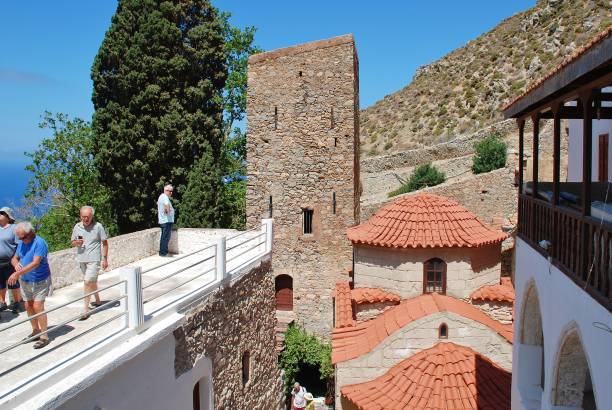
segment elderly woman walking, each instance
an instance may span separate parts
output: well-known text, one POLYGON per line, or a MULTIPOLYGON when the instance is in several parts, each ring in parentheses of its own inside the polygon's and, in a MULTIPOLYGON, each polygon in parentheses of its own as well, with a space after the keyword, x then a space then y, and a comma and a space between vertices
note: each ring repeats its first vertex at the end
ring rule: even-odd
MULTIPOLYGON (((15 285, 19 280, 23 297, 25 301, 27 313, 31 317, 44 311, 44 303, 51 286, 51 273, 47 259, 48 251, 48 246, 42 237, 36 235, 30 222, 19 222, 15 228, 16 237, 21 241, 18 245, 12 263, 16 270, 8 279, 8 285, 15 285)), ((42 314, 30 320, 33 331, 26 339, 37 340, 34 346, 35 350, 46 346, 49 342, 47 331, 47 314, 42 314)))
POLYGON ((7 287, 11 290, 13 302, 10 308, 13 314, 19 314, 20 295, 19 282, 9 286, 7 282, 10 275, 16 271, 11 263, 17 247, 17 239, 15 231, 13 212, 9 207, 2 207, 0 210, 0 311, 8 308, 5 297, 7 287))

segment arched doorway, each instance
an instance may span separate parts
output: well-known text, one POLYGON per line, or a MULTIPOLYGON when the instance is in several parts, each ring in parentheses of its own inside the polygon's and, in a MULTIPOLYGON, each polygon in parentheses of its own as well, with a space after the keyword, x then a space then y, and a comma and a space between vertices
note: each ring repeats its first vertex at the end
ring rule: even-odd
POLYGON ((276 308, 277 310, 292 311, 293 309, 293 280, 291 276, 287 275, 280 275, 275 278, 275 286, 276 308))
POLYGON ((534 398, 539 399, 545 386, 545 362, 543 336, 542 319, 537 289, 535 283, 531 282, 527 287, 524 300, 521 318, 519 355, 518 362, 518 378, 519 388, 523 389, 525 394, 534 398))
POLYGON ((587 410, 593 410, 597 409, 587 360, 577 328, 572 328, 564 336, 557 358, 555 385, 552 393, 553 397, 553 402, 555 406, 563 406, 563 408, 577 408, 587 410))

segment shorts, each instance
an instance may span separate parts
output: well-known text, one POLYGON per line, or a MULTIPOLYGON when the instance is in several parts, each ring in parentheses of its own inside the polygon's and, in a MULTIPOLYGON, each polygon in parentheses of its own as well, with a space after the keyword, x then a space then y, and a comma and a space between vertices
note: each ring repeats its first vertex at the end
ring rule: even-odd
POLYGON ((21 290, 22 298, 26 301, 44 301, 49 294, 52 282, 50 277, 45 279, 37 282, 31 282, 25 281, 20 279, 21 286, 21 290))
POLYGON ((84 276, 84 281, 94 283, 96 283, 98 279, 98 275, 100 268, 100 261, 94 261, 92 262, 79 262, 79 266, 81 271, 84 276))
MULTIPOLYGON (((0 265, 0 289, 6 289, 7 287, 7 281, 11 274, 15 272, 15 271, 13 267, 10 263, 6 265, 0 265)), ((10 289, 19 289, 20 285, 18 280, 14 285, 8 285, 9 290, 10 289)))

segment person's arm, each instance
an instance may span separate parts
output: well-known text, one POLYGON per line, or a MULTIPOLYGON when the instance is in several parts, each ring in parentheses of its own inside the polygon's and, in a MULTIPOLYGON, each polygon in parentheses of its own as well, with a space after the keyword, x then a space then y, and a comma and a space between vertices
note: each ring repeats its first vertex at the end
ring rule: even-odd
POLYGON ((74 247, 79 247, 83 245, 84 240, 82 239, 78 239, 77 233, 76 230, 76 225, 73 229, 73 230, 71 238, 71 246, 74 247))
POLYGON ((108 248, 109 250, 108 240, 104 239, 106 240, 102 240, 102 258, 101 265, 102 269, 106 270, 108 267, 108 248))
POLYGON ((15 270, 18 270, 19 262, 19 258, 16 253, 12 258, 11 260, 11 264, 15 270))
POLYGON ((37 255, 33 257, 33 261, 15 272, 8 278, 7 283, 12 286, 16 284, 20 276, 21 276, 31 271, 39 266, 42 260, 42 257, 37 255))

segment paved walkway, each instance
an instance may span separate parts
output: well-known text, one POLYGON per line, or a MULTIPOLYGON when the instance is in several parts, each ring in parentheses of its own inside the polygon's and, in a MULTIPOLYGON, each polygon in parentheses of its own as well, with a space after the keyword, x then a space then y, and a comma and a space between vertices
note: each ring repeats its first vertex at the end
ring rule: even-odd
MULTIPOLYGON (((124 317, 119 315, 124 311, 118 301, 91 315, 88 320, 82 321, 77 320, 83 310, 83 300, 78 298, 83 294, 83 283, 78 283, 56 290, 46 301, 45 306, 47 310, 75 299, 79 300, 48 314, 50 344, 39 350, 33 349, 33 342, 22 344, 2 354, 0 361, 0 398, 19 388, 25 383, 29 383, 36 374, 60 365, 71 359, 77 354, 117 334, 125 329, 124 317)), ((145 320, 158 315, 174 302, 208 287, 215 281, 215 268, 214 248, 210 248, 202 252, 189 256, 179 255, 163 258, 156 255, 144 259, 127 266, 140 266, 143 271, 142 277, 145 320), (173 274, 174 275, 158 283, 154 282, 173 274)), ((0 350, 24 339, 32 330, 28 321, 0 333, 0 350)), ((257 255, 258 249, 243 251, 256 244, 254 240, 227 253, 229 271, 257 255)), ((99 277, 99 289, 121 281, 120 274, 122 267, 112 271, 106 272, 99 277)), ((15 315, 8 311, 0 312, 0 329, 27 317, 26 312, 15 315)), ((111 301, 121 295, 121 284, 100 293, 103 301, 111 301)), ((237 243, 250 237, 247 235, 237 243)))

